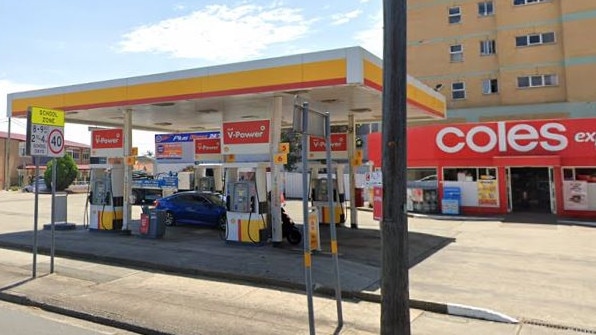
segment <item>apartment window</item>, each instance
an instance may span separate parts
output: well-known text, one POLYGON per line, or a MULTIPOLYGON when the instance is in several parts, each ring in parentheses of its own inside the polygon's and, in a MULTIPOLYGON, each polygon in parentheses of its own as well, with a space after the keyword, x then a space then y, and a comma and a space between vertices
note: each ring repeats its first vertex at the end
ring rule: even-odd
POLYGON ((461 8, 459 7, 450 7, 448 11, 449 14, 449 18, 448 19, 450 24, 460 23, 462 15, 461 14, 461 8))
POLYGON ((513 0, 513 4, 516 6, 518 6, 530 4, 543 2, 546 0, 513 0))
POLYGON ((454 100, 465 99, 466 94, 465 91, 465 83, 463 82, 455 82, 453 83, 452 84, 452 99, 454 100))
POLYGON ((483 94, 494 94, 498 93, 498 80, 496 79, 487 79, 482 81, 482 90, 483 94))
POLYGON ((482 56, 489 55, 494 55, 496 52, 496 44, 495 40, 486 40, 484 41, 480 41, 480 53, 482 56))
POLYGON ((532 34, 521 36, 516 36, 516 46, 520 47, 521 46, 527 46, 544 44, 551 43, 555 42, 555 32, 549 32, 547 33, 536 34, 532 34))
POLYGON ((547 75, 541 75, 523 76, 517 78, 518 84, 518 88, 544 87, 547 86, 554 86, 558 85, 558 76, 554 74, 547 75))
POLYGON ((463 46, 460 44, 456 44, 458 45, 451 45, 450 48, 450 61, 453 62, 462 62, 463 60, 463 46))
POLYGON ((493 1, 484 1, 478 3, 478 12, 479 16, 489 16, 494 14, 494 10, 493 1))

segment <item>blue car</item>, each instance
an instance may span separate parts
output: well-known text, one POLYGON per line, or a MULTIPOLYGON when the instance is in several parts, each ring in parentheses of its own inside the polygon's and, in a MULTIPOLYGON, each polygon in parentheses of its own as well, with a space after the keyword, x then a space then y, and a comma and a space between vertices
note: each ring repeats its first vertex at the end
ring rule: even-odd
POLYGON ((155 201, 155 209, 166 211, 165 226, 172 226, 178 223, 195 224, 210 226, 225 230, 226 222, 226 207, 221 195, 217 193, 201 191, 186 191, 173 194, 155 201))

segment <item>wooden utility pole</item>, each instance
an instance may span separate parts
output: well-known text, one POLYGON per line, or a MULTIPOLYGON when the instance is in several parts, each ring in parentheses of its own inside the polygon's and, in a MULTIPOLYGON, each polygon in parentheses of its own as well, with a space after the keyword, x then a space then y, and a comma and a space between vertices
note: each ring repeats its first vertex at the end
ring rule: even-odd
POLYGON ((384 0, 384 12, 383 97, 383 138, 382 142, 383 216, 381 223, 382 263, 381 288, 381 335, 410 335, 409 291, 408 270, 408 228, 406 203, 407 177, 406 171, 407 167, 406 119, 407 105, 406 99, 407 83, 406 55, 407 39, 407 0, 384 0))

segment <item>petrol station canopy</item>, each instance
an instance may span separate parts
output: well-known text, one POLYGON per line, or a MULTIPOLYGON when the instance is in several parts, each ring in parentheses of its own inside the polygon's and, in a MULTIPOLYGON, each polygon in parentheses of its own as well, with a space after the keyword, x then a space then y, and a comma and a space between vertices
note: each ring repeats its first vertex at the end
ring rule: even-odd
MULTIPOLYGON (((64 110, 66 122, 107 127, 123 127, 123 111, 132 109, 132 125, 134 129, 173 133, 220 129, 223 120, 267 119, 270 115, 274 97, 282 97, 282 127, 291 127, 296 94, 304 101, 309 101, 314 109, 330 112, 332 124, 348 124, 348 115, 352 114, 356 123, 382 121, 382 60, 360 47, 346 48, 215 66, 51 88, 8 94, 8 117, 26 117, 28 107, 35 106, 64 110)), ((446 104, 445 97, 412 77, 408 76, 407 95, 407 116, 409 120, 425 120, 445 117, 446 104)))

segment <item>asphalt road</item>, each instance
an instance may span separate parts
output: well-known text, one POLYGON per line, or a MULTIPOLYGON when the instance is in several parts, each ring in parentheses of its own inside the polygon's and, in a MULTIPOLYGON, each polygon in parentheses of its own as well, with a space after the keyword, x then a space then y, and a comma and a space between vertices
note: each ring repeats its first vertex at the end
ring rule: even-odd
POLYGON ((19 335, 54 335, 58 334, 63 335, 116 335, 135 334, 130 332, 64 316, 43 311, 35 308, 12 304, 0 301, 0 322, 2 334, 19 335))

